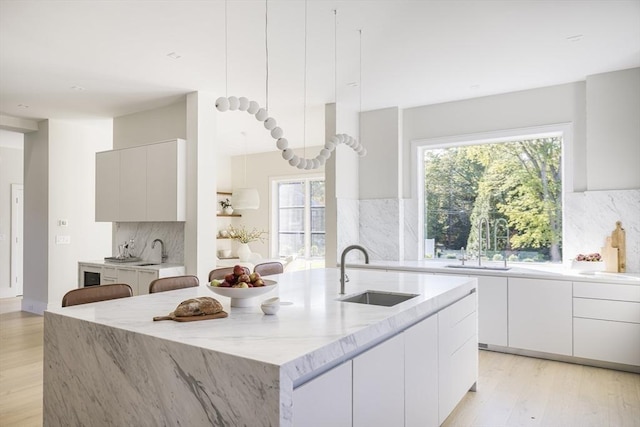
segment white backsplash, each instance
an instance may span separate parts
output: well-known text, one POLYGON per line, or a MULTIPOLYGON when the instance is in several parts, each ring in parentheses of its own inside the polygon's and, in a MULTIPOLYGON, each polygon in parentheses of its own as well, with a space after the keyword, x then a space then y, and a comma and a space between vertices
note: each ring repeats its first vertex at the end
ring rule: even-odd
POLYGON ((360 244, 366 248, 369 253, 371 260, 400 260, 400 239, 399 226, 400 218, 399 199, 370 199, 368 200, 360 200, 359 207, 360 224, 359 225, 360 239, 360 244))
MULTIPOLYGON (((340 256, 342 252, 347 246, 360 243, 359 236, 359 201, 355 199, 337 199, 337 245, 338 263, 340 260, 340 256)), ((359 251, 352 251, 347 256, 347 261, 352 262, 364 259, 359 251)))
POLYGON ((607 236, 610 236, 616 225, 616 221, 621 221, 626 232, 627 272, 632 273, 640 273, 640 190, 590 191, 579 193, 570 193, 565 196, 564 215, 564 241, 563 248, 565 264, 580 253, 600 252, 607 236))
MULTIPOLYGON (((570 193, 565 196, 563 254, 565 265, 569 264, 571 259, 579 253, 592 252, 600 252, 606 238, 614 230, 616 221, 620 220, 626 232, 627 272, 640 274, 640 189, 628 190, 594 191, 579 193, 570 193)), ((370 253, 375 260, 399 260, 401 255, 399 248, 404 247, 404 260, 416 260, 418 255, 418 210, 417 201, 413 199, 400 200, 384 199, 360 200, 360 232, 359 241, 370 253), (400 238, 398 225, 401 220, 404 235, 400 238), (404 203, 401 211, 398 203, 404 203)))
POLYGON ((168 258, 166 262, 171 263, 180 264, 184 263, 184 222, 144 222, 136 223, 124 222, 122 223, 116 223, 115 240, 114 242, 112 256, 118 256, 118 246, 128 241, 133 238, 135 242, 134 255, 141 258, 142 260, 156 262, 160 261, 161 251, 159 243, 152 249, 152 241, 159 238, 163 241, 168 258))

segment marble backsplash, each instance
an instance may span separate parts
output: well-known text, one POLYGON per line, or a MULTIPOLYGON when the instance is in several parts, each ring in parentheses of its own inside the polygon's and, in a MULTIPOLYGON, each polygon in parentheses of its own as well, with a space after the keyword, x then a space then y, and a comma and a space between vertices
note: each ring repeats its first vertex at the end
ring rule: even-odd
MULTIPOLYGON (((579 253, 592 252, 600 252, 606 238, 614 230, 616 221, 620 220, 626 232, 627 272, 640 274, 640 189, 628 190, 592 191, 580 193, 570 193, 565 196, 563 234, 563 256, 565 265, 570 265, 571 259, 579 253)), ((397 260, 401 259, 412 260, 418 259, 418 210, 417 201, 413 199, 400 200, 388 199, 360 200, 360 232, 359 241, 370 253, 374 260, 397 260), (404 254, 399 250, 402 246, 404 254)))
POLYGON ((359 235, 360 244, 368 250, 371 260, 400 260, 401 253, 400 248, 401 244, 400 233, 400 208, 398 199, 371 199, 367 200, 360 200, 359 207, 359 214, 360 218, 359 229, 360 237, 359 235))
POLYGON ((616 225, 616 221, 621 221, 626 232, 627 272, 634 273, 640 273, 640 189, 632 190, 590 191, 579 193, 570 193, 565 196, 563 232, 564 230, 564 241, 563 248, 565 264, 570 263, 570 260, 580 253, 600 252, 607 236, 610 236, 616 225))
MULTIPOLYGON (((359 236, 359 201, 355 199, 337 199, 337 247, 338 263, 342 252, 347 246, 360 243, 359 236)), ((352 262, 364 259, 359 251, 352 251, 347 256, 347 261, 352 262)))
POLYGON ((184 263, 184 222, 145 222, 135 223, 126 222, 122 223, 116 223, 114 242, 112 250, 112 256, 118 256, 118 246, 134 238, 135 246, 132 254, 146 261, 160 262, 161 254, 160 244, 158 244, 152 249, 152 242, 156 239, 160 239, 164 242, 165 251, 168 256, 166 262, 171 263, 180 264, 184 263))

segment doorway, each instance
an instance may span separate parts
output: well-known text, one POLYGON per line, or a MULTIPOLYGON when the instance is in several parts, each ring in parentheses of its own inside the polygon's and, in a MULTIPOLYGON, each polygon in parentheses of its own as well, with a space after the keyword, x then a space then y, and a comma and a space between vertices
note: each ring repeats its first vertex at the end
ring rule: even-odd
POLYGON ((23 296, 23 223, 24 219, 23 198, 23 184, 11 184, 11 248, 10 252, 11 262, 11 280, 10 287, 14 296, 23 296))

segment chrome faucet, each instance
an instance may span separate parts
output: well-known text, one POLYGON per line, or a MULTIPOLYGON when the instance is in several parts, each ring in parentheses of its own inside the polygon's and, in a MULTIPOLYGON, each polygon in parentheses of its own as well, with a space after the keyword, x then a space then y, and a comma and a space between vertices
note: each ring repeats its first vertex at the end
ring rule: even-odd
POLYGON ((341 256, 340 269, 340 285, 341 283, 340 292, 341 295, 345 294, 345 259, 348 252, 355 249, 359 250, 364 254, 365 258, 365 263, 369 265, 369 257, 367 252, 365 248, 359 245, 351 245, 344 249, 341 256))
POLYGON ((487 217, 481 217, 478 224, 478 266, 481 267, 482 255, 482 229, 483 223, 486 223, 486 244, 488 250, 490 246, 490 233, 489 226, 490 228, 489 222, 487 217))
POLYGON ((507 253, 509 248, 510 242, 510 234, 507 220, 504 218, 499 218, 495 221, 494 228, 494 247, 496 251, 498 247, 497 240, 498 242, 498 228, 501 223, 505 229, 506 239, 505 250, 504 263, 504 267, 507 268, 507 253))
POLYGON ((161 261, 164 262, 167 260, 168 256, 165 250, 164 242, 160 239, 155 239, 152 243, 152 244, 151 248, 154 249, 156 245, 157 242, 159 242, 161 246, 161 261))

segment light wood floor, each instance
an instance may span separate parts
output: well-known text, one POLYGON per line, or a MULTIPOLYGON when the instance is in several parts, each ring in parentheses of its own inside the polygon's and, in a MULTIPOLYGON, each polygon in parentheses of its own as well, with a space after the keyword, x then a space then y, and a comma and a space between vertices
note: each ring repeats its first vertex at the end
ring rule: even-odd
MULTIPOLYGON (((457 426, 464 427, 538 426, 549 427, 640 427, 640 375, 486 351, 481 351, 479 359, 480 372, 477 393, 469 392, 443 425, 447 427, 457 426)), ((20 311, 20 298, 0 299, 0 427, 42 426, 42 394, 43 318, 20 311)))

